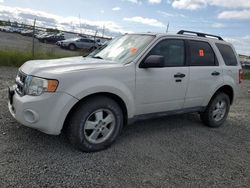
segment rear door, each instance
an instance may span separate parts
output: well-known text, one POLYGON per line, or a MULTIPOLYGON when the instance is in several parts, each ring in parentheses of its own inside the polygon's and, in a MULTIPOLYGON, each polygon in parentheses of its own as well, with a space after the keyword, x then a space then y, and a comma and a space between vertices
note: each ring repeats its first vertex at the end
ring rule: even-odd
POLYGON ((78 47, 82 49, 86 49, 89 48, 89 40, 87 39, 80 39, 80 42, 78 44, 79 46, 78 47))
POLYGON ((223 84, 223 79, 222 68, 219 66, 217 58, 211 46, 208 42, 204 41, 188 40, 188 46, 189 50, 188 64, 190 68, 190 75, 189 84, 187 92, 186 97, 184 108, 199 107, 204 106, 204 102, 207 98, 209 96, 213 93, 218 86, 223 84))

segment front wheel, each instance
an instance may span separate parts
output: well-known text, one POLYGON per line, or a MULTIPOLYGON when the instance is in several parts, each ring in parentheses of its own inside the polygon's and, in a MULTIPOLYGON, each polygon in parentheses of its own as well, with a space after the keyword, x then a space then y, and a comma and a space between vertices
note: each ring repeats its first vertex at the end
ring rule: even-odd
POLYGON ((70 142, 78 148, 83 151, 88 152, 92 152, 102 150, 110 146, 115 140, 118 136, 122 129, 123 125, 123 114, 121 109, 119 105, 113 100, 107 97, 103 96, 96 96, 98 97, 93 97, 84 102, 78 106, 70 118, 69 127, 68 133, 70 142))
POLYGON ((90 48, 89 51, 92 52, 98 48, 94 46, 90 48))
POLYGON ((209 126, 210 127, 220 127, 225 121, 228 115, 230 107, 230 100, 228 95, 224 93, 219 93, 214 97, 212 99, 207 106, 205 111, 201 113, 201 119, 205 125, 209 126))

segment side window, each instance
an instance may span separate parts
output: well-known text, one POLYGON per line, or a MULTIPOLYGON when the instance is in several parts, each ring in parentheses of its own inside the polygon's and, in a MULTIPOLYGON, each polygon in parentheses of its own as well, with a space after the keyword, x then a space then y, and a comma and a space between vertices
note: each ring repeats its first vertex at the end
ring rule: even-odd
POLYGON ((213 50, 210 45, 206 42, 198 41, 189 41, 190 53, 190 61, 189 65, 192 66, 215 66, 216 64, 215 55, 213 50))
POLYGON ((183 40, 168 39, 160 42, 150 51, 147 57, 151 55, 160 55, 164 57, 165 59, 165 67, 172 66, 183 66, 185 63, 185 45, 183 40))
POLYGON ((238 62, 237 64, 237 59, 234 52, 230 46, 229 45, 221 44, 217 43, 216 45, 220 52, 226 65, 229 66, 237 66, 238 62))
POLYGON ((81 42, 89 42, 88 39, 81 39, 81 42))

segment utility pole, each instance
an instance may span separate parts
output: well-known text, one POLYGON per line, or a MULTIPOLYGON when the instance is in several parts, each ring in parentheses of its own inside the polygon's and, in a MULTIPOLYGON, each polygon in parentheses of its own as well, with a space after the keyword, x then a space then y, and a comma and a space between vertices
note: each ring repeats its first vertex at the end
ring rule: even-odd
POLYGON ((169 31, 169 23, 168 21, 166 32, 167 34, 169 31))
POLYGON ((104 37, 105 27, 105 23, 103 26, 102 35, 102 39, 104 37))
POLYGON ((82 30, 81 19, 81 15, 79 13, 79 24, 80 30, 80 34, 82 34, 82 30))
POLYGON ((34 59, 34 51, 35 45, 34 47, 35 37, 35 32, 36 18, 34 21, 33 31, 33 35, 32 48, 32 56, 34 59))
POLYGON ((95 41, 96 39, 96 35, 97 37, 98 30, 96 30, 94 38, 95 41))

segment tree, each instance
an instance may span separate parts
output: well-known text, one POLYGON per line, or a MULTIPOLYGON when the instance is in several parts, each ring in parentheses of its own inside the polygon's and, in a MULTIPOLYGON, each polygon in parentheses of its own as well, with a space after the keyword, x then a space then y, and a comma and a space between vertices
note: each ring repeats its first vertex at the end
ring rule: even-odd
POLYGON ((47 28, 49 29, 46 29, 47 32, 58 33, 59 33, 59 30, 57 29, 47 28))

